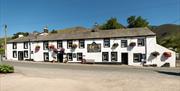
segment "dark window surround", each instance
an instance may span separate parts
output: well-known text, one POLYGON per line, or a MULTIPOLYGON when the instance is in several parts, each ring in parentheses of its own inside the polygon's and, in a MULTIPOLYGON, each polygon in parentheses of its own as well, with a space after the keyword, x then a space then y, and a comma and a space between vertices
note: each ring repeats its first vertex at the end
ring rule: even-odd
POLYGON ((67 49, 73 48, 72 47, 73 41, 71 40, 67 40, 67 49))
POLYGON ((85 40, 79 40, 79 48, 85 48, 85 40))
POLYGON ((17 58, 17 51, 13 51, 13 58, 17 58))
POLYGON ((28 51, 24 51, 24 58, 28 58, 28 51), (27 57, 26 55, 27 53, 27 57))
POLYGON ((58 40, 57 43, 57 48, 63 48, 63 41, 62 40, 58 40))
POLYGON ((49 53, 48 52, 44 52, 43 55, 44 61, 49 61, 49 53), (48 56, 46 60, 45 55, 48 56))
POLYGON ((145 46, 145 38, 138 38, 137 40, 138 46, 145 46))
POLYGON ((69 61, 73 61, 73 54, 71 53, 67 53, 67 60, 69 61), (69 60, 69 58, 70 58, 70 59, 69 60))
POLYGON ((104 39, 104 43, 103 41, 104 45, 104 48, 110 47, 110 40, 111 39, 108 38, 104 39))
POLYGON ((77 61, 81 61, 83 58, 83 53, 77 53, 77 61))
POLYGON ((13 49, 17 49, 17 43, 13 43, 13 49))
POLYGON ((109 60, 109 52, 102 52, 102 61, 104 62, 108 62, 109 60), (105 60, 104 55, 108 56, 107 57, 107 60, 105 60))
POLYGON ((118 53, 116 52, 111 52, 111 61, 117 61, 118 59, 118 53), (115 58, 115 60, 112 59, 112 56, 113 54, 116 55, 115 58))
POLYGON ((126 40, 121 40, 121 48, 127 47, 128 45, 128 41, 126 40))
POLYGON ((24 49, 28 49, 28 45, 29 43, 28 42, 24 42, 24 49))
POLYGON ((141 60, 146 58, 145 55, 146 54, 138 53, 134 53, 133 56, 133 62, 135 63, 143 61, 141 60), (136 58, 137 56, 137 60, 136 58))
POLYGON ((43 50, 48 50, 48 47, 49 45, 48 41, 44 41, 43 44, 43 50))

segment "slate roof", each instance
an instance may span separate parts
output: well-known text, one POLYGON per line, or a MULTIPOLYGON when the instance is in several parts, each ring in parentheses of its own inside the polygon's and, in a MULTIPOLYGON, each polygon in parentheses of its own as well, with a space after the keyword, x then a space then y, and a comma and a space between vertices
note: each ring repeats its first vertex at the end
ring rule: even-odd
MULTIPOLYGON (((43 41, 60 40, 67 40, 84 39, 89 39, 106 38, 116 38, 127 37, 144 36, 155 36, 155 32, 154 34, 150 29, 146 28, 127 28, 125 29, 121 29, 105 30, 99 30, 95 32, 93 32, 90 30, 84 29, 83 31, 79 32, 74 32, 68 33, 68 32, 52 34, 44 35, 39 35, 37 36, 33 35, 33 34, 26 37, 23 37, 15 39, 8 41, 9 43, 12 42, 19 42, 36 41, 43 41)), ((74 31, 76 31, 75 29, 74 31)))

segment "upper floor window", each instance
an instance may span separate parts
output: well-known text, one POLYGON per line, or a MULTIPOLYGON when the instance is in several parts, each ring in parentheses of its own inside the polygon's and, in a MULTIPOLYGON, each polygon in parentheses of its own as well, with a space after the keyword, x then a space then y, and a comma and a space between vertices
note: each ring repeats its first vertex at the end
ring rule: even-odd
POLYGON ((13 43, 13 49, 17 49, 17 43, 13 43))
POLYGON ((137 40, 138 44, 138 46, 144 46, 145 44, 145 39, 143 38, 141 38, 137 40))
POLYGON ((48 49, 48 45, 49 47, 48 41, 44 41, 43 44, 43 49, 46 50, 48 49))
POLYGON ((28 42, 24 42, 24 49, 28 49, 28 42))
POLYGON ((104 39, 104 47, 110 47, 110 39, 104 39))
POLYGON ((79 40, 79 48, 84 48, 85 47, 85 43, 84 40, 79 40))
POLYGON ((57 41, 57 48, 62 48, 63 46, 63 42, 61 41, 57 41))
POLYGON ((127 40, 121 40, 121 47, 124 48, 122 47, 127 47, 128 43, 127 45, 127 40))
POLYGON ((73 41, 72 40, 68 40, 67 43, 67 48, 72 48, 73 41))

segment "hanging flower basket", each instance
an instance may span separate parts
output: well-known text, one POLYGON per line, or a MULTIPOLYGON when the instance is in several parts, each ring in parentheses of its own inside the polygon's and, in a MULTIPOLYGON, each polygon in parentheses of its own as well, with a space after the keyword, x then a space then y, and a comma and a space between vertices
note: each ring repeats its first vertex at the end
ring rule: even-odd
POLYGON ((40 50, 40 46, 38 44, 35 48, 35 53, 39 51, 40 50))
POLYGON ((114 43, 112 46, 112 49, 114 49, 120 45, 118 43, 114 43))
POLYGON ((172 57, 171 52, 165 52, 162 54, 166 57, 171 57, 171 55, 172 57))
POLYGON ((135 42, 132 42, 128 45, 132 47, 136 46, 136 43, 135 42))
POLYGON ((77 44, 72 44, 72 49, 76 49, 77 48, 77 44))
POLYGON ((63 48, 61 48, 60 51, 62 53, 64 53, 65 49, 63 48))
POLYGON ((161 54, 159 52, 155 51, 150 54, 153 55, 155 57, 159 56, 161 54))
POLYGON ((50 45, 48 48, 50 49, 48 50, 54 50, 55 49, 54 45, 50 45))

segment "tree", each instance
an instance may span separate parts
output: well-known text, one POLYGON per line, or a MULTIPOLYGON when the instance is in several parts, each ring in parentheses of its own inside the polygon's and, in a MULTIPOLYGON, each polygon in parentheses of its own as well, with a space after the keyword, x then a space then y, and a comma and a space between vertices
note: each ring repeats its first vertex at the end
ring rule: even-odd
POLYGON ((19 37, 19 35, 28 36, 30 34, 27 32, 18 32, 14 34, 13 33, 12 39, 15 39, 19 37))
POLYGON ((129 16, 127 20, 128 24, 128 28, 142 27, 146 27, 150 26, 148 24, 150 23, 146 21, 148 20, 142 18, 141 16, 135 17, 137 16, 130 16, 130 18, 129 16))
POLYGON ((57 33, 57 31, 53 29, 50 33, 57 33))
POLYGON ((124 26, 118 22, 119 21, 115 18, 110 18, 109 21, 108 19, 106 23, 101 25, 99 28, 100 29, 104 30, 113 29, 117 29, 124 28, 124 26))

